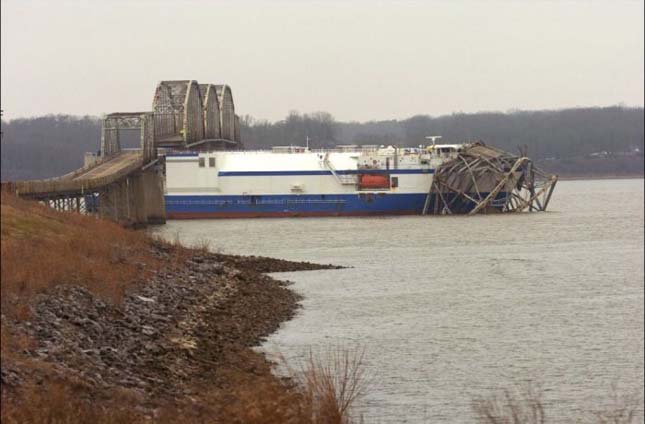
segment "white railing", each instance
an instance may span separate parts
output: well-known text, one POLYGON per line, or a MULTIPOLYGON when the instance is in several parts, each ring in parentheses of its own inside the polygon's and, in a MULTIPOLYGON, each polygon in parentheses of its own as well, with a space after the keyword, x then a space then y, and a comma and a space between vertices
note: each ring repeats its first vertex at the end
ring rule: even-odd
POLYGON ((332 174, 341 185, 356 185, 357 180, 355 175, 339 175, 336 171, 335 167, 331 163, 329 160, 329 153, 326 153, 322 161, 322 162, 332 174))

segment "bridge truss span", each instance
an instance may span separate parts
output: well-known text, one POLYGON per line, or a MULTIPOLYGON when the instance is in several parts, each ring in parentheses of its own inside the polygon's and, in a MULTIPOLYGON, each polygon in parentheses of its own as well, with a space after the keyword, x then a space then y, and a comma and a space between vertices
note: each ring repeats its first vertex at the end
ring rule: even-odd
POLYGON ((145 163, 155 159, 157 155, 154 140, 154 118, 152 112, 129 112, 125 113, 112 113, 103 118, 101 140, 101 156, 111 156, 121 152, 120 136, 120 132, 124 130, 140 130, 140 149, 145 163))
POLYGON ((103 118, 99 154, 86 154, 86 166, 60 177, 3 184, 3 188, 24 197, 41 201, 57 209, 93 213, 118 222, 134 225, 165 222, 165 207, 163 189, 163 162, 159 160, 157 153, 159 147, 175 149, 235 149, 241 147, 239 119, 235 112, 231 88, 227 85, 201 84, 194 80, 170 80, 159 82, 156 88, 151 111, 110 113, 103 118), (121 143, 121 131, 139 131, 139 148, 134 150, 123 150, 121 143))

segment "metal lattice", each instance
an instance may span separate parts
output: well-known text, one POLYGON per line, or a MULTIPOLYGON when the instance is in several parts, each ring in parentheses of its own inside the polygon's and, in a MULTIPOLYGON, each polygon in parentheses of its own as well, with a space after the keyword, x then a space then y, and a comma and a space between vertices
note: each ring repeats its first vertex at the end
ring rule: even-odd
POLYGON ((201 84, 200 89, 203 97, 204 117, 204 138, 209 139, 221 139, 220 122, 220 111, 219 102, 215 86, 211 84, 201 84))
POLYGON ((235 112, 232 91, 228 85, 216 85, 220 108, 221 138, 227 140, 235 140, 235 112))
POLYGON ((516 156, 478 142, 463 149, 456 158, 440 166, 435 172, 432 185, 424 207, 424 213, 445 214, 470 214, 500 212, 545 211, 558 179, 556 175, 548 175, 536 167, 526 155, 516 156))

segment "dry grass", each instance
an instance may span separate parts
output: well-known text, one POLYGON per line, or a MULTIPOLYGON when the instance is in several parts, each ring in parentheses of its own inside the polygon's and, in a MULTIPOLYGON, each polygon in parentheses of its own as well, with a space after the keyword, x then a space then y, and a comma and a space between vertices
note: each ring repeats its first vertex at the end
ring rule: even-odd
POLYGON ((191 247, 196 250, 203 253, 207 253, 210 252, 211 248, 211 243, 209 239, 203 238, 199 238, 191 247))
MULTIPOLYGON (((543 424, 548 422, 541 390, 536 389, 532 383, 528 382, 525 386, 517 388, 513 391, 503 390, 501 395, 494 395, 487 398, 478 398, 473 401, 472 406, 477 422, 481 424, 543 424)), ((635 422, 639 405, 638 397, 621 395, 613 385, 609 399, 610 403, 597 411, 589 411, 586 417, 582 417, 576 421, 597 424, 630 424, 635 422)))
POLYGON ((312 423, 323 423, 346 424, 352 422, 351 409, 357 399, 364 394, 367 384, 367 380, 365 375, 364 350, 360 349, 354 350, 335 348, 330 348, 324 354, 315 355, 310 351, 303 369, 296 377, 300 380, 300 385, 304 390, 304 402, 312 417, 312 423))
POLYGON ((276 378, 269 373, 261 375, 246 374, 242 375, 228 374, 227 378, 232 384, 228 392, 208 396, 203 400, 207 410, 211 409, 221 422, 245 424, 280 423, 291 424, 312 423, 311 414, 304 404, 304 399, 298 388, 276 378))
POLYGON ((541 392, 535 388, 529 381, 526 386, 512 391, 505 389, 502 395, 494 395, 488 398, 478 398, 473 401, 472 407, 478 422, 484 424, 544 424, 546 419, 542 396, 541 392))
POLYGON ((20 424, 24 423, 43 424, 94 423, 92 424, 129 423, 144 422, 145 416, 132 407, 134 400, 131 395, 125 392, 113 391, 108 394, 103 394, 101 401, 88 395, 87 389, 81 382, 65 381, 50 381, 37 385, 31 385, 22 389, 20 393, 9 393, 3 390, 2 395, 1 423, 6 424, 20 424))
MULTIPOLYGON (((319 355, 309 354, 303 366, 296 371, 285 363, 283 364, 289 371, 289 379, 280 379, 273 376, 266 362, 247 357, 253 371, 227 370, 225 379, 233 384, 223 392, 213 392, 205 395, 203 410, 199 411, 191 419, 197 422, 205 417, 216 416, 220 422, 247 424, 277 423, 294 424, 350 424, 354 422, 351 412, 356 400, 364 393, 366 383, 363 351, 340 349, 331 349, 319 355)), ((166 412, 161 416, 170 422, 177 411, 166 412)), ((180 414, 185 418, 187 413, 180 410, 180 414)))
POLYGON ((114 302, 119 302, 128 286, 145 279, 148 272, 159 267, 159 263, 150 252, 150 240, 145 234, 124 229, 114 223, 72 213, 59 213, 35 202, 25 201, 2 192, 1 225, 1 280, 2 312, 16 319, 24 319, 28 312, 26 306, 34 295, 57 284, 71 284, 83 286, 105 299, 114 302))
MULTIPOLYGON (((282 424, 350 424, 354 422, 350 415, 352 405, 364 389, 363 370, 363 354, 337 350, 332 355, 321 357, 310 355, 305 366, 291 379, 278 379, 270 373, 269 365, 256 353, 241 355, 251 363, 251 370, 229 369, 223 371, 227 385, 223 388, 199 387, 199 399, 185 400, 178 403, 171 402, 154 413, 153 423, 181 423, 282 424)), ((6 390, 2 394, 2 423, 72 423, 91 422, 96 424, 150 422, 137 406, 141 402, 133 392, 113 390, 101 393, 89 390, 81 381, 51 379, 41 384, 33 384, 8 397, 6 390)))
POLYGON ((33 377, 20 392, 12 391, 13 398, 8 400, 4 384, 2 394, 2 422, 119 422, 113 408, 104 413, 98 408, 84 408, 73 386, 60 379, 53 382, 48 378, 56 374, 51 365, 25 354, 25 350, 32 348, 34 343, 25 333, 20 333, 9 323, 28 319, 33 298, 47 289, 60 284, 72 284, 85 287, 105 300, 118 303, 127 288, 145 280, 149 272, 161 266, 151 251, 151 241, 142 233, 126 230, 113 223, 82 215, 57 212, 36 202, 24 201, 4 192, 1 195, 0 252, 1 256, 0 289, 2 318, 0 344, 3 370, 8 366, 24 370, 33 377), (42 379, 42 384, 36 385, 32 379, 42 379), (109 418, 101 421, 102 414, 109 418))
POLYGON ((590 412, 590 418, 586 421, 600 424, 630 424, 636 422, 638 409, 642 407, 642 401, 640 401, 638 396, 629 395, 620 392, 614 383, 611 387, 611 394, 608 400, 608 404, 603 406, 601 410, 590 412))

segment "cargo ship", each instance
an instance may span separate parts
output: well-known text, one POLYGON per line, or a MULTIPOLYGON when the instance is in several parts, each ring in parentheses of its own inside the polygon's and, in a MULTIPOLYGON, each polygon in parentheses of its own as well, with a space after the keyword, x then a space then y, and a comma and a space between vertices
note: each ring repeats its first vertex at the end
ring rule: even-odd
MULTIPOLYGON (((339 146, 335 149, 317 150, 296 146, 277 146, 270 150, 252 151, 168 152, 165 156, 165 198, 167 217, 173 219, 327 216, 402 215, 425 213, 436 195, 431 190, 435 170, 443 164, 455 160, 466 144, 432 144, 434 145, 403 148, 390 146, 339 146)), ((501 191, 495 197, 505 198, 507 192, 501 191)))

